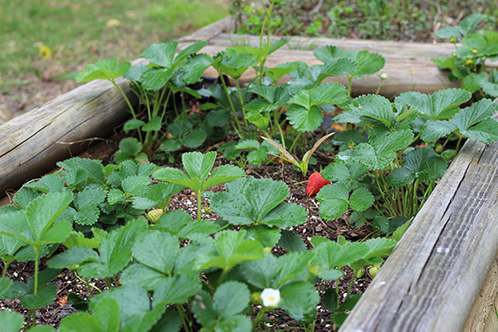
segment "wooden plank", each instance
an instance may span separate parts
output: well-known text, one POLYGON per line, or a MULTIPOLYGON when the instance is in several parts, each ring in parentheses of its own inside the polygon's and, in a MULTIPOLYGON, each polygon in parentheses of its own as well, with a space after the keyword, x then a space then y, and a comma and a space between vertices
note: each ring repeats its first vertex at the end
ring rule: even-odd
MULTIPOLYGON (((81 86, 65 94, 38 108, 19 116, 0 126, 0 191, 0 196, 4 195, 7 190, 16 189, 29 180, 55 167, 56 162, 67 158, 81 151, 81 144, 67 144, 95 137, 103 138, 112 133, 113 128, 124 122, 130 115, 128 107, 119 91, 109 81, 97 80, 81 86)), ((131 100, 136 102, 136 97, 129 89, 129 81, 119 78, 117 82, 131 100)))
MULTIPOLYGON (((467 321, 473 310, 474 302, 482 289, 491 266, 496 264, 495 259, 498 252, 498 223, 498 143, 484 144, 472 140, 468 140, 410 227, 343 326, 342 331, 462 331, 467 326, 467 321)), ((480 316, 490 315, 489 310, 480 316)), ((497 287, 495 282, 490 288, 497 287)))
MULTIPOLYGON (((318 37, 311 38, 307 37, 291 36, 289 43, 281 48, 291 50, 312 50, 324 46, 333 45, 345 50, 352 50, 356 51, 365 50, 383 55, 393 55, 413 57, 427 57, 431 58, 444 57, 449 57, 455 50, 455 46, 451 43, 439 43, 435 44, 376 40, 365 40, 341 38, 341 39, 318 37)), ((209 39, 210 45, 227 47, 232 46, 246 46, 259 47, 259 36, 245 35, 239 35, 227 33, 221 33, 209 39)), ((273 42, 281 38, 277 36, 270 36, 270 41, 273 42)))
POLYGON ((495 306, 498 306, 498 254, 492 262, 484 283, 476 299, 473 307, 468 317, 468 319, 462 331, 477 331, 494 332, 498 331, 498 318, 495 310, 495 306))
POLYGON ((177 40, 180 42, 190 42, 207 41, 225 31, 231 31, 233 27, 234 23, 234 19, 230 16, 223 19, 217 21, 203 28, 202 28, 187 36, 182 37, 177 40))
MULTIPOLYGON (((447 72, 440 71, 427 57, 411 57, 391 55, 386 55, 386 64, 381 73, 385 73, 390 77, 384 81, 380 93, 386 97, 391 98, 403 92, 410 91, 418 91, 422 93, 430 94, 443 89, 459 87, 459 84, 449 82, 447 72)), ((310 65, 323 63, 313 55, 312 51, 294 50, 277 50, 269 56, 266 65, 272 67, 282 63, 293 61, 303 61, 310 65)), ((352 95, 356 96, 364 94, 375 94, 381 81, 378 75, 366 76, 361 80, 353 78, 352 85, 352 95)), ((201 52, 214 55, 225 49, 225 47, 207 45, 201 52)), ((255 71, 252 69, 248 69, 239 80, 243 83, 250 82, 255 76, 255 71)), ((338 82, 347 86, 347 77, 342 77, 327 78, 324 82, 338 82)), ((214 69, 209 68, 205 75, 217 77, 218 75, 214 69)), ((279 84, 284 84, 290 80, 290 76, 286 76, 279 81, 279 84)), ((180 44, 179 51, 189 45, 187 44, 180 44)))

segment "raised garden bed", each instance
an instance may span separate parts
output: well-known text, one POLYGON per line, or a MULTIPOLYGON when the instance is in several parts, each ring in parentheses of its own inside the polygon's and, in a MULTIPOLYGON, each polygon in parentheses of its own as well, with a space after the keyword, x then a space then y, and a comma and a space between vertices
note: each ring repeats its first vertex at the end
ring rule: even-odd
MULTIPOLYGON (((496 272, 492 269, 498 248, 493 242, 498 230, 486 221, 493 221, 497 214, 498 189, 496 185, 496 155, 497 144, 485 145, 471 140, 466 144, 389 259, 343 327, 344 330, 387 330, 406 329, 406 325, 415 330, 440 330, 455 331, 464 329, 475 330, 484 326, 486 320, 493 321, 494 310, 491 304, 495 299, 498 288, 492 278, 496 272), (481 290, 488 295, 488 299, 474 302, 481 290), (493 289, 489 292, 482 288, 493 289)), ((13 189, 27 180, 52 167, 55 161, 65 159, 70 153, 65 145, 63 149, 54 149, 61 143, 80 141, 100 135, 100 130, 110 129, 127 118, 126 105, 112 85, 105 83, 90 83, 35 111, 22 116, 15 122, 11 123, 8 132, 18 132, 20 125, 29 137, 22 137, 0 154, 0 162, 7 160, 5 165, 14 164, 27 167, 0 168, 7 171, 0 178, 10 179, 12 174, 21 174, 14 177, 17 181, 7 182, 2 190, 13 189), (42 148, 58 150, 52 153, 44 153, 43 162, 37 162, 39 151, 25 159, 12 159, 12 155, 28 155, 22 149, 32 152, 37 151, 32 146, 40 146, 38 135, 45 128, 52 128, 49 142, 42 148), (75 114, 85 113, 89 117, 78 121, 77 128, 88 128, 89 131, 78 136, 68 136, 75 125, 75 114), (83 111, 94 105, 99 105, 94 114, 112 114, 117 117, 109 121, 97 118, 95 122, 89 121, 96 116, 83 111), (60 113, 70 120, 71 126, 56 123, 53 118, 62 119, 62 115, 48 116, 48 111, 53 112, 53 105, 60 105, 60 113), (26 123, 34 123, 32 129, 26 129, 26 123), (64 128, 63 133, 55 133, 56 128, 64 128), (103 124, 102 129, 96 128, 96 123, 103 124), (49 167, 38 167, 39 163, 49 167), (28 142, 33 138, 33 144, 28 142)), ((401 92, 414 90, 431 93, 448 87, 446 77, 428 59, 434 55, 426 56, 419 54, 416 61, 411 55, 384 54, 389 65, 383 70, 389 77, 382 86, 381 94, 392 96, 401 92), (431 70, 441 76, 432 80, 431 70)), ((227 26, 225 20, 182 40, 181 48, 199 39, 207 39, 213 44, 202 50, 209 54, 215 54, 227 45, 221 46, 225 41, 216 41, 220 31, 220 26, 227 26)), ((279 63, 300 60, 313 64, 311 51, 284 50, 275 52, 268 60, 268 65, 273 66, 279 63)), ((374 77, 353 82, 353 94, 375 93, 380 80, 374 77)), ((342 48, 368 49, 374 48, 389 49, 381 44, 343 41, 342 48)), ((127 83, 121 80, 120 85, 126 90, 127 83)), ((241 80, 251 80, 253 76, 245 76, 241 80)))

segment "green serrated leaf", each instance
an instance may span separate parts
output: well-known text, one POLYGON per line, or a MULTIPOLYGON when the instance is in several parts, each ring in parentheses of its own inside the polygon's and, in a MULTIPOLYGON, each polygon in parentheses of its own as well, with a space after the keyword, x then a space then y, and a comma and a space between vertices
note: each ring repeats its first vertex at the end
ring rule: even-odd
POLYGON ((24 316, 16 312, 7 310, 8 309, 2 309, 4 310, 0 310, 0 320, 2 323, 2 328, 6 332, 17 332, 19 331, 23 328, 24 324, 24 316))
POLYGON ((68 268, 68 269, 76 267, 80 264, 86 262, 100 262, 99 255, 93 249, 86 247, 73 247, 64 252, 57 255, 51 258, 47 263, 48 266, 55 269, 57 268, 61 269, 64 268, 68 268))
POLYGON ((221 286, 219 286, 214 295, 215 300, 214 303, 214 309, 217 313, 218 317, 227 319, 237 314, 242 312, 249 304, 250 297, 250 293, 248 288, 245 284, 238 282, 234 281, 224 282, 221 286))
POLYGON ((322 217, 328 220, 332 220, 336 219, 342 215, 347 211, 348 207, 349 190, 346 185, 342 184, 335 183, 326 186, 321 189, 317 195, 317 199, 321 202, 319 210, 322 217))
POLYGON ((185 81, 186 84, 191 84, 195 83, 200 80, 201 75, 203 74, 208 67, 212 65, 213 61, 212 56, 205 54, 198 54, 192 56, 185 62, 181 65, 180 74, 181 78, 185 81))
POLYGON ((260 259, 264 257, 263 247, 256 241, 249 239, 244 240, 246 233, 245 231, 223 231, 218 233, 215 240, 218 256, 210 259, 206 262, 200 261, 202 269, 216 266, 228 270, 237 265, 245 261, 260 259))
POLYGON ((81 192, 76 195, 74 199, 75 206, 78 211, 74 216, 75 222, 84 225, 92 225, 97 221, 100 214, 100 210, 98 209, 98 205, 104 201, 106 197, 106 193, 103 188, 92 189, 87 187, 81 192))
POLYGON ((137 119, 131 119, 124 124, 123 129, 126 133, 127 132, 131 130, 137 129, 145 125, 145 122, 137 119))
POLYGON ((247 238, 256 240, 260 242, 264 247, 273 248, 281 238, 281 230, 277 228, 272 228, 265 225, 259 225, 246 228, 247 234, 247 238))
POLYGON ((122 187, 125 193, 129 195, 134 195, 145 189, 149 185, 150 185, 152 181, 149 176, 139 175, 133 175, 135 176, 130 176, 126 178, 122 181, 122 187))
POLYGON ((27 294, 20 299, 20 304, 27 309, 35 309, 44 307, 52 304, 55 298, 58 289, 56 285, 50 284, 38 290, 38 294, 27 294))
POLYGON ((375 200, 373 195, 372 195, 370 191, 364 188, 359 188, 355 190, 354 190, 350 197, 349 198, 349 203, 352 210, 357 211, 362 211, 367 209, 372 206, 375 200))
POLYGON ((133 247, 134 257, 142 264, 170 276, 172 275, 174 268, 174 263, 179 251, 179 242, 177 238, 167 233, 149 230, 148 231, 141 233, 137 238, 133 247), (163 253, 168 253, 168 255, 164 255, 163 253))
POLYGON ((183 137, 181 138, 180 142, 185 146, 191 148, 196 148, 202 145, 206 139, 207 137, 206 133, 204 131, 198 130, 194 130, 189 133, 183 137))
POLYGON ((152 63, 164 67, 168 67, 172 65, 178 44, 177 40, 165 43, 159 44, 153 44, 146 48, 142 54, 143 57, 152 63))
POLYGON ((42 177, 39 181, 27 183, 24 186, 24 187, 33 189, 38 190, 44 193, 55 192, 61 192, 64 188, 64 179, 59 176, 60 175, 54 174, 50 174, 42 177))
POLYGON ((426 124, 421 133, 421 137, 424 142, 435 142, 440 138, 448 135, 456 129, 456 125, 453 122, 444 120, 428 120, 426 124))
POLYGON ((352 113, 360 117, 361 120, 366 123, 377 123, 381 122, 388 128, 392 127, 394 123, 394 114, 391 102, 387 98, 377 95, 365 95, 359 97, 355 99, 355 104, 358 104, 358 106, 353 105, 351 109, 352 113))
POLYGON ((154 293, 153 305, 156 305, 160 303, 169 304, 178 303, 182 303, 187 302, 189 298, 195 294, 202 288, 201 282, 196 276, 176 275, 174 276, 160 281, 154 293))
POLYGON ((115 79, 124 75, 128 70, 132 64, 126 61, 122 62, 118 65, 118 57, 110 59, 102 60, 98 61, 93 64, 86 66, 87 72, 83 72, 79 74, 75 77, 76 81, 80 83, 89 82, 98 79, 104 79, 113 81, 115 79))
POLYGON ((342 58, 338 59, 334 58, 329 60, 325 62, 317 78, 318 83, 322 82, 325 78, 329 77, 333 77, 347 75, 352 74, 356 68, 356 64, 350 59, 346 58, 342 58))
POLYGON ((120 141, 119 146, 120 150, 122 150, 128 153, 132 156, 134 156, 138 154, 142 149, 142 145, 136 138, 130 137, 124 139, 120 141))
POLYGON ((315 316, 316 318, 316 306, 319 302, 320 298, 312 283, 304 282, 298 282, 284 286, 280 289, 281 299, 280 307, 288 312, 290 316, 294 319, 307 322, 312 321, 315 316), (309 312, 313 312, 313 315, 309 316, 309 312))
POLYGON ((132 248, 137 234, 144 231, 147 226, 147 221, 142 219, 137 219, 116 230, 111 232, 102 240, 100 248, 100 262, 86 262, 80 265, 80 274, 87 278, 102 278, 120 272, 129 262, 132 255, 132 248))
POLYGON ((161 129, 162 125, 161 121, 161 117, 156 116, 151 118, 148 123, 142 126, 142 131, 146 132, 151 131, 158 131, 161 129))
POLYGON ((291 125, 297 130, 301 132, 307 132, 312 131, 318 128, 322 122, 323 118, 323 115, 321 111, 317 106, 313 106, 308 109, 304 107, 295 104, 290 106, 287 110, 287 117, 291 125))
POLYGON ((294 232, 289 230, 282 230, 281 232, 282 234, 280 239, 278 243, 278 245, 289 252, 305 252, 307 249, 306 245, 302 239, 294 232))
POLYGON ((153 269, 140 264, 131 264, 121 273, 120 280, 123 286, 128 286, 139 287, 150 291, 154 291, 157 287, 161 281, 165 280, 169 277, 163 273, 157 271, 153 269))
MULTIPOLYGON (((116 300, 119 306, 120 331, 148 331, 159 319, 165 310, 165 305, 160 305, 152 306, 149 296, 146 291, 137 287, 120 287, 122 288, 113 289, 94 296, 90 302, 90 308, 92 312, 97 312, 98 307, 104 307, 104 299, 112 299, 116 300)), ((106 317, 107 313, 102 313, 102 318, 106 317)))
POLYGON ((354 78, 362 79, 364 75, 372 75, 378 72, 384 67, 385 63, 385 58, 378 54, 374 53, 370 53, 366 50, 358 52, 355 61, 356 69, 353 73, 354 78))

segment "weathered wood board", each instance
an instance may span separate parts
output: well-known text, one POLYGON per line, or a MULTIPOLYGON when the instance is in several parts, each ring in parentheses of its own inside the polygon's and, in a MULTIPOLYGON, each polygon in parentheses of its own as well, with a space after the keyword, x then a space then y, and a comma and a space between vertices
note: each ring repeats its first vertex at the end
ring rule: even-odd
POLYGON ((488 279, 485 284, 486 277, 496 275, 498 243, 498 143, 483 144, 471 139, 464 146, 410 227, 343 326, 341 331, 436 331, 440 332, 471 331, 482 331, 485 323, 493 324, 494 304, 498 290, 498 278, 488 279), (481 302, 473 309, 475 300, 482 296, 481 302))
MULTIPOLYGON (((429 94, 433 93, 442 89, 459 87, 458 83, 451 83, 448 79, 448 73, 440 70, 429 59, 422 57, 410 57, 391 55, 386 55, 386 64, 381 73, 385 73, 390 77, 383 82, 380 93, 386 97, 391 98, 403 92, 410 91, 416 91, 429 94)), ((268 57, 266 64, 269 68, 282 63, 294 61, 303 61, 309 65, 318 64, 323 64, 313 55, 312 51, 292 50, 277 50, 268 57)), ((377 75, 367 76, 363 79, 352 79, 352 95, 356 96, 364 94, 375 94, 382 79, 377 75)), ((226 48, 222 46, 213 46, 209 45, 202 49, 203 53, 214 55, 226 48)), ((246 83, 252 81, 255 76, 255 71, 251 68, 244 73, 240 79, 240 83, 246 83)), ((324 82, 338 82, 346 86, 348 85, 347 76, 327 78, 324 82)), ((218 73, 212 68, 208 68, 205 75, 210 76, 217 77, 218 73)), ((278 83, 283 84, 290 80, 290 76, 284 76, 278 83)), ((179 44, 179 49, 183 49, 189 45, 188 43, 179 44)))
MULTIPOLYGON (((109 81, 99 80, 88 83, 69 92, 36 109, 19 116, 0 126, 0 181, 0 198, 8 189, 17 189, 25 182, 53 168, 57 160, 62 160, 80 152, 82 144, 76 142, 96 137, 104 138, 110 135, 115 127, 124 122, 130 115, 128 107, 119 91, 109 81)), ((117 82, 131 100, 136 100, 135 95, 128 89, 129 81, 119 78, 117 82)))
MULTIPOLYGON (((454 44, 450 43, 439 43, 435 44, 377 40, 369 40, 351 39, 343 38, 339 39, 333 38, 315 37, 311 38, 307 37, 291 36, 289 43, 281 47, 288 50, 312 50, 323 46, 332 45, 345 50, 351 50, 358 51, 365 50, 383 55, 392 55, 414 57, 426 57, 430 58, 445 57, 449 57, 455 50, 454 44)), ((259 47, 259 36, 245 35, 239 35, 227 33, 221 33, 209 39, 210 45, 227 47, 232 46, 246 46, 259 47)), ((270 36, 270 42, 274 42, 282 37, 270 36)))

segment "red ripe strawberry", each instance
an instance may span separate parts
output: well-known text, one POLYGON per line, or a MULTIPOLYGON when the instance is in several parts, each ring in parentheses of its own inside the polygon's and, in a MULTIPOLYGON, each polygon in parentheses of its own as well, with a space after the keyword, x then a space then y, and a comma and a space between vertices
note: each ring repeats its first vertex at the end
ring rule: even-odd
POLYGON ((324 179, 319 172, 314 172, 309 178, 306 189, 306 195, 311 196, 313 196, 317 194, 320 190, 320 189, 326 185, 330 184, 331 182, 324 179))

